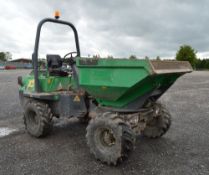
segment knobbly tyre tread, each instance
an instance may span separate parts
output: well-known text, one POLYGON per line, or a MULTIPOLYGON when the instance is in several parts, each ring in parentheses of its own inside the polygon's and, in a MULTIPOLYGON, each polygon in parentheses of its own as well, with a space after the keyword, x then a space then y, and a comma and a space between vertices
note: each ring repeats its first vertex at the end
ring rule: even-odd
POLYGON ((31 100, 25 105, 24 109, 25 109, 23 120, 24 119, 25 128, 29 134, 33 136, 38 138, 39 137, 43 137, 47 135, 51 132, 52 128, 52 121, 53 115, 50 108, 49 108, 48 104, 42 102, 34 101, 36 100, 31 100), (30 125, 34 125, 30 122, 32 121, 27 120, 29 110, 32 110, 36 112, 36 113, 39 117, 39 123, 36 129, 34 129, 30 128, 30 125), (28 123, 29 122, 31 123, 28 123))
POLYGON ((157 138, 162 137, 169 129, 171 125, 171 115, 167 109, 162 104, 158 103, 155 104, 159 106, 160 106, 161 110, 161 114, 162 115, 158 116, 158 121, 157 125, 153 126, 151 126, 150 127, 149 122, 143 131, 141 131, 141 134, 146 137, 151 138, 155 138, 153 139, 157 138))
POLYGON ((90 151, 95 157, 98 160, 109 165, 116 165, 124 160, 128 157, 128 155, 133 149, 135 141, 135 135, 132 130, 127 124, 122 121, 120 117, 116 117, 119 115, 106 112, 108 113, 104 113, 101 117, 97 117, 93 119, 92 118, 87 127, 87 133, 86 135, 87 143, 90 149, 90 151), (99 143, 94 143, 98 141, 99 140, 94 139, 95 133, 96 129, 104 127, 104 126, 112 129, 114 133, 114 137, 116 137, 117 143, 114 147, 113 149, 101 150, 102 149, 98 147, 99 143))

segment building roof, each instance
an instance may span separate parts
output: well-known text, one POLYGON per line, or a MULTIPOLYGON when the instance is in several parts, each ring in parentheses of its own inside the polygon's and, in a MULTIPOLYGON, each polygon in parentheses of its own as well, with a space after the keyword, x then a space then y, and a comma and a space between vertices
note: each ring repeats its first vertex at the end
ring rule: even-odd
POLYGON ((8 61, 11 62, 24 62, 31 63, 32 61, 32 59, 24 58, 19 58, 17 59, 8 61))

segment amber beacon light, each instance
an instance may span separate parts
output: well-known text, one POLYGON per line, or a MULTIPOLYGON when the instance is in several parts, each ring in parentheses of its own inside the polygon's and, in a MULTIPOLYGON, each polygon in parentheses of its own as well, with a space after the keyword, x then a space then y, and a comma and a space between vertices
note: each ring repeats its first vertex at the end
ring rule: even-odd
POLYGON ((58 19, 60 18, 60 11, 55 11, 54 16, 57 20, 58 19))

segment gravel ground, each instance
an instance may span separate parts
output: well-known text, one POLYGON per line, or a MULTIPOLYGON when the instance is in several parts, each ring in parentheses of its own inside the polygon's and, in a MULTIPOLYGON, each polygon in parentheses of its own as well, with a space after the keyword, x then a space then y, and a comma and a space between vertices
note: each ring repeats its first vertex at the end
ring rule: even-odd
POLYGON ((62 119, 54 128, 53 133, 48 137, 41 139, 36 139, 29 136, 23 129, 22 116, 22 110, 19 104, 18 95, 17 76, 26 74, 29 71, 23 70, 14 70, 10 71, 0 71, 0 133, 3 132, 8 136, 0 136, 0 175, 14 175, 31 174, 38 175, 43 174, 58 175, 69 174, 73 175, 78 174, 106 174, 111 175, 126 174, 157 175, 155 174, 166 175, 186 175, 184 174, 204 175, 209 174, 209 78, 209 72, 193 72, 182 77, 159 99, 165 104, 172 114, 173 120, 172 126, 165 136, 157 140, 152 140, 139 137, 136 144, 136 148, 127 161, 116 167, 105 165, 95 160, 89 152, 85 139, 85 125, 81 124, 76 120, 67 121, 62 119), (8 130, 12 131, 12 133, 6 132, 8 130))

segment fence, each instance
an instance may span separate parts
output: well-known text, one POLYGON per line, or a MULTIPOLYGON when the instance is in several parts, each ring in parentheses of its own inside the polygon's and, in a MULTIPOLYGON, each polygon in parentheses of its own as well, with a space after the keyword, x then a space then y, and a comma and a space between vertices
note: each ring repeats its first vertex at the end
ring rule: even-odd
POLYGON ((27 63, 13 62, 6 62, 0 61, 0 65, 1 67, 5 67, 8 66, 6 67, 10 66, 14 67, 18 69, 31 69, 32 68, 32 64, 31 63, 27 63))

